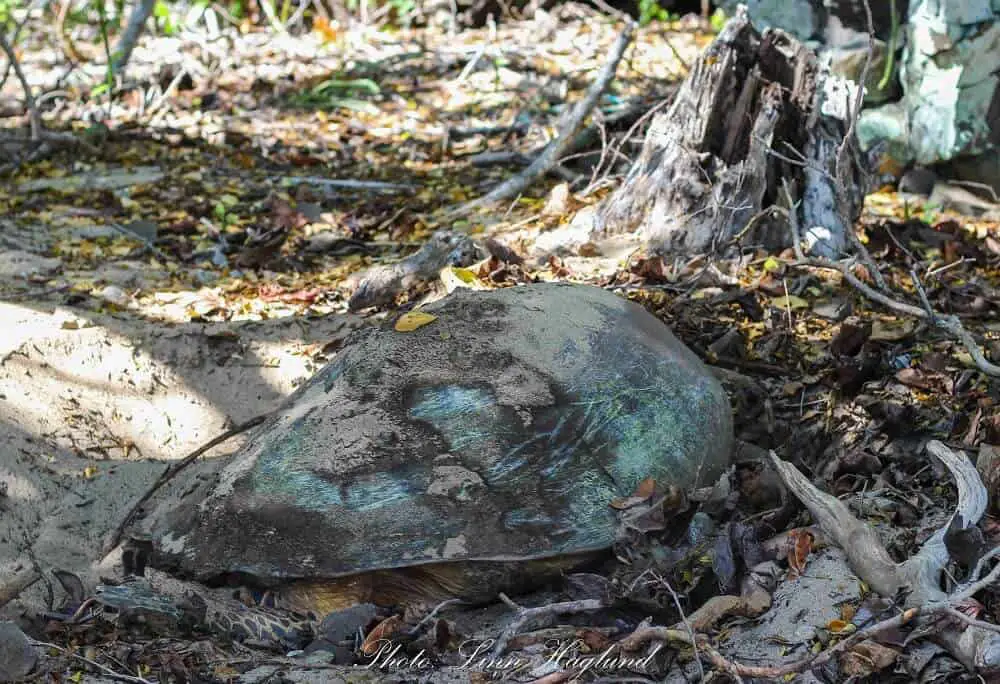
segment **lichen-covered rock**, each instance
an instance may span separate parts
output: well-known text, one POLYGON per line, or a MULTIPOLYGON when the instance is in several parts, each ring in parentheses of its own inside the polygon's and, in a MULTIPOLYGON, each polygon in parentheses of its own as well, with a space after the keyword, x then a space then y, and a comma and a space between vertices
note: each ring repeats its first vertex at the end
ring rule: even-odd
POLYGON ((234 572, 271 580, 335 577, 376 570, 454 561, 536 559, 607 548, 615 541, 616 517, 610 501, 630 494, 647 477, 684 487, 712 483, 727 467, 732 441, 730 405, 720 385, 699 359, 643 308, 602 289, 578 285, 540 284, 489 292, 459 291, 421 310, 437 318, 407 333, 390 326, 356 332, 333 361, 294 394, 236 453, 214 465, 215 475, 163 502, 147 523, 154 544, 153 565, 204 581, 234 572))
MULTIPOLYGON (((899 162, 929 165, 960 158, 980 155, 996 160, 1000 137, 1000 77, 996 67, 1000 60, 1000 5, 994 0, 972 0, 965 2, 945 2, 941 0, 911 0, 905 27, 905 41, 900 70, 904 96, 898 105, 863 113, 857 130, 863 146, 882 139, 892 143, 891 152, 899 162)), ((979 175, 973 174, 968 178, 1000 187, 1000 178, 995 163, 982 167, 979 175)))

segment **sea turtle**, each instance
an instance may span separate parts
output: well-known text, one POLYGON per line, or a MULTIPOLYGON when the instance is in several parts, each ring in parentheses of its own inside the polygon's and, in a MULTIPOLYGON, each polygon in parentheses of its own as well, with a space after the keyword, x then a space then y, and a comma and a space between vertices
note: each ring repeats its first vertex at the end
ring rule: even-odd
MULTIPOLYGON (((384 605, 453 598, 487 602, 500 592, 524 589, 612 547, 618 522, 611 501, 631 495, 645 478, 682 487, 711 485, 727 466, 733 439, 731 409, 721 385, 695 355, 643 307, 597 287, 566 284, 535 284, 486 292, 460 290, 388 325, 355 331, 332 361, 300 388, 231 456, 201 464, 202 473, 191 482, 173 484, 142 522, 150 565, 171 575, 209 585, 235 583, 266 591, 277 607, 314 618, 361 601, 384 605)), ((207 612, 212 624, 238 635, 284 640, 299 627, 253 608, 230 611, 210 602, 207 612)), ((127 589, 105 588, 104 600, 121 606, 136 599, 127 589)))

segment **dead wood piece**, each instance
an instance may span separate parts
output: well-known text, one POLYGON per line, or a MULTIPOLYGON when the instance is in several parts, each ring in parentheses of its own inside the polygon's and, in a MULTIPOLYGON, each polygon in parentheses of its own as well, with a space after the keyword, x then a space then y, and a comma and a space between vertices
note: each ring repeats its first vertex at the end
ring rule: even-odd
POLYGON ((43 130, 40 113, 30 85, 23 71, 12 46, 8 41, 4 33, 0 31, 0 46, 7 58, 24 93, 25 104, 28 111, 31 140, 36 141, 41 140, 43 130))
POLYGON ((24 93, 25 106, 28 114, 30 142, 41 145, 35 151, 35 155, 39 155, 48 149, 49 144, 62 144, 81 147, 92 153, 96 153, 96 148, 82 140, 70 134, 48 131, 44 128, 37 100, 34 96, 30 85, 22 69, 12 45, 8 41, 4 33, 0 30, 0 48, 6 56, 21 86, 24 93))
MULTIPOLYGON (((825 256, 841 254, 861 201, 860 183, 848 183, 850 192, 839 196, 835 173, 837 152, 852 114, 846 95, 848 83, 822 68, 813 52, 786 33, 773 29, 758 35, 742 6, 692 67, 669 109, 653 118, 640 155, 624 181, 600 209, 593 228, 596 238, 633 231, 655 251, 694 253, 725 250, 736 242, 749 242, 773 249, 792 243, 788 221, 768 209, 777 202, 783 181, 797 192, 799 220, 807 227, 823 226, 814 241, 814 249, 825 256)), ((845 178, 861 179, 860 159, 849 158, 845 178)))
POLYGON ((79 655, 61 646, 48 642, 38 641, 31 639, 32 645, 57 651, 72 659, 80 662, 99 671, 104 676, 116 681, 126 682, 132 684, 154 684, 152 681, 144 678, 127 675, 116 672, 92 659, 79 655))
POLYGON ((113 53, 114 57, 112 67, 116 74, 120 74, 124 71, 146 23, 152 14, 157 0, 139 0, 135 5, 128 19, 126 26, 113 53))
POLYGON ((447 266, 468 266, 475 262, 479 255, 479 248, 467 235, 446 231, 437 231, 418 252, 392 264, 375 266, 350 277, 348 284, 355 289, 348 302, 349 311, 355 311, 374 306, 379 307, 391 304, 397 295, 413 287, 437 278, 441 270, 447 266))
POLYGON ((17 573, 12 577, 4 581, 0 586, 0 609, 18 596, 25 590, 41 578, 42 574, 34 567, 30 567, 17 573))
MULTIPOLYGON (((915 556, 901 563, 895 563, 871 528, 853 516, 843 502, 817 489, 795 466, 780 459, 772 452, 771 460, 786 485, 803 503, 823 530, 843 549, 854 572, 880 595, 891 598, 904 595, 904 606, 922 615, 922 623, 940 616, 1000 575, 1000 565, 985 579, 977 578, 984 564, 977 568, 970 583, 950 595, 940 588, 940 576, 950 559, 944 540, 950 528, 966 529, 975 525, 986 511, 988 495, 971 460, 954 452, 936 440, 927 444, 928 451, 942 461, 956 480, 958 491, 958 505, 949 522, 928 539, 915 556)), ((1000 634, 979 625, 972 625, 961 631, 954 629, 935 629, 929 636, 968 668, 983 671, 1000 670, 1000 634)), ((1000 554, 999 548, 992 553, 1000 554)))
MULTIPOLYGON (((994 377, 1000 377, 1000 367, 986 359, 985 354, 974 338, 965 328, 957 316, 938 314, 927 305, 923 308, 897 301, 867 285, 851 272, 852 261, 834 262, 825 260, 807 259, 799 262, 806 265, 840 271, 846 281, 868 298, 898 312, 926 320, 941 328, 960 341, 969 353, 976 367, 984 373, 994 377)), ((914 284, 918 291, 921 285, 914 275, 914 284)))
POLYGON ((596 599, 586 599, 575 601, 570 601, 528 608, 520 606, 512 601, 505 594, 500 594, 500 598, 518 613, 497 638, 492 650, 493 657, 499 657, 503 654, 511 640, 525 624, 542 619, 550 619, 558 615, 595 611, 609 606, 605 601, 596 599))
POLYGON ((580 129, 585 119, 613 78, 626 49, 630 43, 635 27, 635 22, 629 21, 619 35, 606 62, 583 98, 571 110, 559 127, 556 137, 545 149, 524 171, 498 186, 482 197, 458 206, 448 212, 449 218, 465 215, 479 208, 491 205, 520 195, 536 180, 552 170, 574 141, 576 132, 580 129))

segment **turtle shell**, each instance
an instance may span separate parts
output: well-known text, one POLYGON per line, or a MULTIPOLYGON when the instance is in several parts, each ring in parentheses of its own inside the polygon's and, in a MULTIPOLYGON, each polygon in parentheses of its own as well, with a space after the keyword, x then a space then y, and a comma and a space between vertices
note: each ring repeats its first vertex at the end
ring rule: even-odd
POLYGON ((727 466, 733 440, 731 408, 720 384, 698 358, 642 307, 597 287, 565 284, 537 284, 488 292, 458 291, 422 309, 437 319, 407 333, 389 325, 357 331, 348 338, 338 356, 287 399, 238 451, 207 466, 213 474, 183 496, 162 503, 146 522, 153 541, 152 565, 205 582, 233 572, 267 581, 343 576, 368 571, 454 561, 535 559, 609 548, 615 539, 617 517, 609 502, 631 494, 645 477, 687 488, 713 482, 727 466))

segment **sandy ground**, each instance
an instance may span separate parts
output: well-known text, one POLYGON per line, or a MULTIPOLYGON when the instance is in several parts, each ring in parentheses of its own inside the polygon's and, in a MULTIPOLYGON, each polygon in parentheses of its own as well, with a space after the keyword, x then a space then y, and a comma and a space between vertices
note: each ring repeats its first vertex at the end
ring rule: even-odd
MULTIPOLYGON (((320 349, 363 323, 357 317, 333 316, 311 319, 291 318, 248 323, 164 325, 160 322, 81 314, 73 311, 0 302, 0 578, 10 578, 35 562, 45 572, 58 568, 78 574, 90 590, 101 576, 116 576, 118 556, 100 559, 101 544, 133 501, 145 491, 168 461, 182 457, 235 424, 270 410, 324 362, 320 349)), ((1 616, 16 617, 28 609, 44 609, 49 599, 46 584, 39 582, 2 610, 1 616)), ((213 451, 215 455, 227 453, 241 444, 238 437, 213 451)))

